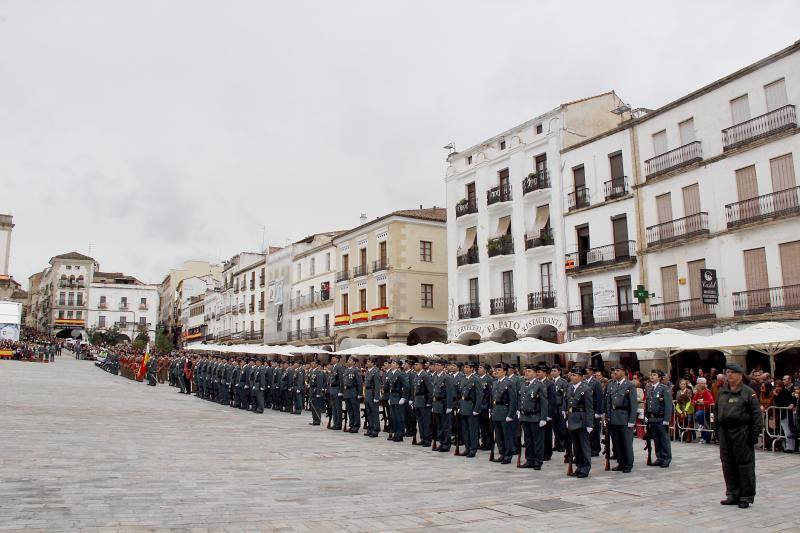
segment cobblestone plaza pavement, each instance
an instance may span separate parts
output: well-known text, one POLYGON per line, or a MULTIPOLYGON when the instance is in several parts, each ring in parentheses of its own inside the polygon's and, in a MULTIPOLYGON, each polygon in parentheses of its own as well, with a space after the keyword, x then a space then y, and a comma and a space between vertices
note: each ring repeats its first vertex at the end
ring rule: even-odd
POLYGON ((670 469, 647 468, 639 440, 633 474, 606 472, 596 458, 589 479, 567 478, 560 455, 537 472, 487 462, 487 451, 472 460, 418 449, 405 442, 401 444, 308 426, 310 416, 294 416, 270 411, 260 416, 182 395, 164 384, 153 388, 101 371, 92 364, 62 356, 53 364, 0 362, 0 530, 247 531, 369 531, 450 529, 459 531, 630 530, 677 527, 709 531, 761 529, 765 531, 800 530, 797 508, 800 480, 797 457, 785 454, 757 453, 758 491, 755 506, 748 510, 719 506, 724 490, 716 446, 674 444, 674 463, 670 469))

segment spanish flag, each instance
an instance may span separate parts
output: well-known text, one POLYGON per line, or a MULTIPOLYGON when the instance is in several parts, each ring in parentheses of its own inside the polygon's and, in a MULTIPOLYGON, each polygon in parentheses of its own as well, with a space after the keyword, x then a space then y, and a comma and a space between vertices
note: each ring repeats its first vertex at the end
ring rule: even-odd
POLYGON ((147 370, 147 365, 150 357, 149 352, 149 342, 146 349, 146 350, 135 378, 141 382, 146 374, 147 370))

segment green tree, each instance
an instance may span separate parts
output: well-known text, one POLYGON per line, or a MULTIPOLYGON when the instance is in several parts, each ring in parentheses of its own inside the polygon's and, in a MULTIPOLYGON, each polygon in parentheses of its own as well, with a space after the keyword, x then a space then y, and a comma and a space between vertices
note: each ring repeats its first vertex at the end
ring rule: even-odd
POLYGON ((162 354, 171 352, 174 348, 173 343, 169 336, 162 330, 164 329, 159 329, 156 334, 155 343, 155 348, 157 352, 162 354))
POLYGON ((140 325, 138 328, 138 332, 133 341, 133 347, 139 350, 144 350, 149 342, 150 338, 147 331, 146 326, 140 325))

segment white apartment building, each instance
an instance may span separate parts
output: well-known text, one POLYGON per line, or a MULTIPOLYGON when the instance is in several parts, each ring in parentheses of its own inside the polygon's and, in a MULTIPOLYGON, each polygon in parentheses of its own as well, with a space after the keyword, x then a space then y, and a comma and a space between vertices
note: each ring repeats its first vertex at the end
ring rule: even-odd
POLYGON ((334 311, 333 290, 336 261, 336 250, 331 241, 335 233, 314 234, 299 242, 312 247, 295 253, 292 260, 293 273, 290 305, 292 312, 292 323, 287 335, 287 341, 301 345, 324 346, 333 347, 333 323, 334 311))
POLYGON ((208 291, 192 297, 185 301, 181 312, 182 316, 182 324, 185 330, 182 337, 184 344, 189 344, 204 341, 208 328, 208 324, 206 318, 206 298, 208 291))
POLYGON ((283 248, 271 247, 267 256, 267 296, 264 333, 264 344, 282 344, 287 342, 288 336, 288 330, 291 326, 292 311, 289 300, 291 292, 293 245, 289 245, 283 248))
POLYGON ((567 209, 560 179, 561 150, 583 139, 619 126, 620 117, 611 112, 623 103, 615 93, 610 92, 562 105, 466 150, 450 154, 445 178, 448 210, 447 233, 450 309, 448 323, 448 339, 464 342, 487 340, 510 341, 518 337, 531 336, 553 341, 563 340, 567 330, 567 302, 564 290, 563 249, 564 241, 562 215, 567 209))
POLYGON ((118 273, 110 273, 95 271, 90 284, 88 294, 89 307, 87 312, 89 329, 96 328, 101 331, 115 326, 123 340, 133 340, 139 332, 146 332, 151 340, 155 340, 155 335, 159 309, 159 301, 158 284, 145 284, 133 277, 118 273))
MULTIPOLYGON (((800 150, 795 106, 800 102, 800 42, 635 119, 626 121, 620 128, 561 151, 565 163, 561 181, 574 193, 582 183, 579 168, 583 165, 589 205, 572 210, 565 218, 567 254, 569 327, 576 336, 612 336, 667 326, 705 335, 752 321, 800 322, 800 190, 795 179, 800 150), (626 195, 607 201, 599 184, 624 176, 626 195), (636 286, 642 285, 647 298, 637 303, 636 286), (610 158, 617 153, 621 171, 610 158), (596 246, 612 245, 596 252, 596 246)), ((668 363, 675 374, 690 366, 720 368, 726 358, 719 352, 685 352, 668 363)), ((769 368, 768 359, 754 352, 732 354, 733 359, 749 368, 759 365, 769 368)), ((797 364, 800 354, 791 350, 777 357, 776 372, 797 364)), ((637 364, 635 354, 615 354, 637 364)))
POLYGON ((217 282, 221 282, 222 265, 201 261, 192 260, 184 262, 181 268, 171 270, 164 278, 159 287, 160 307, 158 325, 169 333, 176 344, 180 337, 180 324, 181 305, 178 299, 178 285, 180 281, 188 277, 211 275, 217 282))
POLYGON ((263 339, 265 322, 266 254, 251 252, 240 252, 225 262, 223 269, 223 288, 221 310, 216 314, 221 323, 221 329, 216 340, 221 342, 240 343, 246 342, 261 343, 263 339))

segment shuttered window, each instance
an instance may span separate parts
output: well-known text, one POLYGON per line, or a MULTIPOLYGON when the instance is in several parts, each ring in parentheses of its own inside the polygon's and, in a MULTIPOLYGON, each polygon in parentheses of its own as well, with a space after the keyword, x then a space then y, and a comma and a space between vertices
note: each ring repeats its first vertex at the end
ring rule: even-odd
POLYGON ((664 302, 674 302, 679 299, 678 284, 677 265, 666 266, 661 268, 662 296, 664 302))
POLYGON ((666 193, 656 197, 657 213, 659 223, 665 223, 673 220, 672 206, 671 201, 671 193, 666 193))
POLYGON ((701 210, 700 201, 699 184, 693 184, 682 189, 684 205, 684 216, 690 216, 699 213, 701 210))
POLYGON ((770 166, 773 192, 781 191, 792 188, 796 186, 792 154, 788 154, 770 160, 770 166))
POLYGON ((664 153, 668 151, 668 147, 667 140, 666 130, 662 130, 652 135, 654 152, 655 155, 659 155, 664 153))
POLYGON ((757 199, 759 195, 755 165, 751 165, 742 169, 736 170, 736 179, 738 199, 739 199, 738 214, 740 219, 750 219, 760 216, 760 207, 757 199))
POLYGON ((758 249, 745 250, 743 254, 744 258, 745 278, 747 293, 747 307, 753 309, 760 309, 769 304, 770 300, 768 289, 769 285, 765 249, 763 248, 756 248, 758 249))
POLYGON ((779 108, 787 105, 788 101, 784 79, 781 79, 764 86, 767 108, 768 111, 772 111, 779 108))
POLYGON ((697 299, 701 298, 701 279, 700 270, 705 268, 705 259, 699 259, 701 260, 692 261, 687 263, 688 277, 690 296, 691 299, 697 299))
POLYGON ((782 271, 782 281, 784 286, 793 285, 800 285, 800 241, 785 243, 779 245, 782 271))
POLYGON ((732 117, 732 124, 738 124, 746 121, 750 119, 750 112, 748 96, 746 94, 730 101, 732 117))
POLYGON ((679 131, 681 143, 682 145, 686 145, 695 141, 696 140, 694 127, 693 118, 691 118, 679 123, 679 131))

